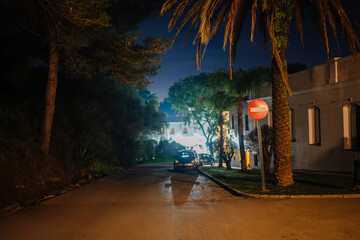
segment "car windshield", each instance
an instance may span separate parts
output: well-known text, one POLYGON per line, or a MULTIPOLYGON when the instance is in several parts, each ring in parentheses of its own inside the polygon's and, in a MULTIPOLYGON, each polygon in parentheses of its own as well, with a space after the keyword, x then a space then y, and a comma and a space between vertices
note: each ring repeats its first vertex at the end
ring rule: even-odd
POLYGON ((194 157, 194 153, 192 152, 179 152, 177 155, 178 158, 193 158, 194 157))

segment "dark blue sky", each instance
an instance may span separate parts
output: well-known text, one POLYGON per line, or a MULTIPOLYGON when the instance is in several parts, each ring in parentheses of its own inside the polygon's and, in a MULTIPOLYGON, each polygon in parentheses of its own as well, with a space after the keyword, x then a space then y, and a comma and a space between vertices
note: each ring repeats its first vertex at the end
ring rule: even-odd
MULTIPOLYGON (((191 43, 194 35, 190 35, 184 47, 183 46, 183 39, 186 29, 183 29, 176 39, 172 49, 169 50, 167 54, 161 56, 162 62, 162 66, 157 75, 151 79, 154 83, 150 85, 149 90, 153 91, 162 100, 167 97, 167 92, 170 86, 175 82, 188 76, 199 74, 196 65, 196 46, 191 43)), ((306 17, 304 24, 304 47, 303 49, 298 31, 293 20, 293 25, 290 30, 289 41, 289 46, 287 52, 287 58, 289 63, 299 62, 304 63, 311 67, 325 63, 328 59, 326 51, 325 42, 320 40, 316 30, 309 17, 306 17)), ((250 42, 250 18, 246 23, 240 40, 238 44, 236 61, 233 64, 233 68, 240 68, 246 69, 257 66, 269 66, 270 62, 270 50, 264 51, 263 42, 262 37, 256 32, 254 42, 250 42)), ((211 39, 202 62, 201 72, 210 72, 215 69, 220 67, 228 68, 228 54, 222 50, 222 46, 224 30, 220 29, 215 36, 211 39)), ((170 18, 169 14, 161 17, 154 17, 141 24, 140 27, 144 35, 162 35, 172 40, 174 30, 168 34, 167 28, 170 18)), ((328 32, 330 40, 330 51, 329 58, 348 56, 350 53, 345 41, 341 37, 339 32, 339 41, 341 52, 340 54, 333 36, 332 31, 329 27, 328 32)), ((347 8, 352 15, 360 20, 360 1, 348 0, 345 6, 352 6, 347 8)))

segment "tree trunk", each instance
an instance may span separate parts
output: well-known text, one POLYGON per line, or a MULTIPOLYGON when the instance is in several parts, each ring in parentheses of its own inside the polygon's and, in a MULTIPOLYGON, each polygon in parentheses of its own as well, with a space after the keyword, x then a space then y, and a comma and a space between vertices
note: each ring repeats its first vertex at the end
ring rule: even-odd
POLYGON ((264 168, 265 174, 269 175, 268 174, 270 173, 271 157, 272 153, 271 150, 269 153, 269 146, 263 144, 263 158, 264 168))
MULTIPOLYGON (((273 114, 273 120, 274 126, 273 130, 274 144, 274 155, 275 175, 277 179, 277 184, 280 186, 287 186, 293 184, 293 178, 291 164, 291 144, 289 122, 289 113, 288 92, 285 84, 281 76, 281 74, 274 57, 273 56, 271 64, 272 84, 273 114)), ((283 66, 286 71, 287 68, 287 64, 285 56, 285 51, 288 44, 288 32, 290 25, 292 8, 291 3, 288 3, 284 6, 282 6, 277 9, 274 20, 275 38, 277 42, 278 49, 283 66)))
POLYGON ((214 150, 212 144, 209 142, 207 143, 210 154, 214 159, 214 150))
POLYGON ((225 160, 227 170, 231 170, 232 169, 231 166, 231 160, 233 155, 230 153, 226 154, 224 154, 224 162, 225 160))
POLYGON ((41 125, 40 146, 41 150, 45 156, 48 156, 49 152, 51 135, 53 118, 55 106, 55 102, 57 85, 58 75, 59 53, 55 40, 51 40, 49 43, 50 52, 49 57, 49 68, 47 86, 46 85, 45 103, 43 116, 42 127, 41 125))
POLYGON ((239 96, 237 108, 238 118, 238 130, 239 148, 241 160, 241 169, 242 171, 246 171, 247 169, 247 165, 245 153, 244 142, 243 126, 242 107, 242 95, 240 91, 239 96))
POLYGON ((223 111, 220 111, 220 114, 218 122, 220 127, 220 132, 219 149, 219 163, 218 167, 224 167, 222 166, 223 164, 224 151, 224 147, 223 144, 224 146, 223 129, 223 111))

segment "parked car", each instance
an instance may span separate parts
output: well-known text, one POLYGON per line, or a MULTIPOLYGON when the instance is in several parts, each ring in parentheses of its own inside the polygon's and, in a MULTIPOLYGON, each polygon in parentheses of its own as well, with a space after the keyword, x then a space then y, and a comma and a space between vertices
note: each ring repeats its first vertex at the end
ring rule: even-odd
POLYGON ((201 166, 205 165, 209 165, 213 166, 215 160, 214 159, 210 154, 204 153, 200 153, 199 156, 200 164, 201 166))
POLYGON ((180 151, 175 155, 174 160, 174 171, 178 170, 180 168, 190 168, 195 170, 198 168, 199 164, 199 158, 197 153, 193 150, 182 150, 184 151, 180 151))

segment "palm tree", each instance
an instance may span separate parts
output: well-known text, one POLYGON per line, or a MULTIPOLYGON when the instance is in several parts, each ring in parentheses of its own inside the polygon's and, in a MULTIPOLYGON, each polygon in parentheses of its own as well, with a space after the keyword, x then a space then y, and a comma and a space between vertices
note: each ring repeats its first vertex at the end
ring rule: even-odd
POLYGON ((189 8, 175 34, 174 39, 185 25, 189 22, 188 30, 185 36, 186 40, 192 28, 198 29, 194 41, 197 41, 197 64, 199 69, 201 62, 201 46, 205 44, 203 55, 209 41, 224 22, 225 30, 223 45, 224 50, 229 46, 229 73, 232 78, 231 62, 235 59, 236 49, 247 14, 251 10, 251 42, 253 38, 256 18, 259 17, 259 28, 265 42, 267 41, 267 32, 270 39, 271 47, 271 65, 272 85, 273 107, 274 141, 275 173, 278 185, 283 186, 291 185, 293 181, 291 166, 291 149, 289 121, 289 111, 288 94, 292 95, 287 74, 287 62, 285 56, 285 51, 288 45, 288 36, 291 20, 294 15, 301 39, 303 35, 302 24, 304 9, 307 8, 312 18, 318 26, 325 41, 327 52, 329 52, 327 25, 329 23, 337 40, 336 31, 339 26, 346 39, 356 62, 357 58, 356 50, 360 48, 360 44, 354 32, 347 14, 339 0, 260 0, 229 0, 225 1, 215 0, 165 0, 161 11, 162 15, 167 11, 174 13, 168 27, 170 32, 187 7, 189 8), (258 2, 260 10, 258 11, 258 2))

